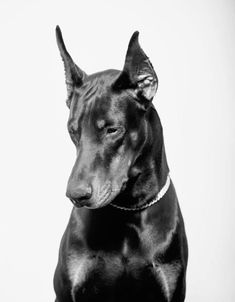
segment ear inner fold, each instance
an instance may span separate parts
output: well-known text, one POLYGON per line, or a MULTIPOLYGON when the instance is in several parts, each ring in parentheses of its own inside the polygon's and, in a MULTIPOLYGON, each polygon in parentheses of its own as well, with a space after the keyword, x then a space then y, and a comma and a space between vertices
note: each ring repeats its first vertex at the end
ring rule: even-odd
POLYGON ((152 100, 157 90, 158 84, 158 79, 153 67, 149 59, 144 52, 140 46, 138 39, 139 33, 137 30, 132 36, 129 43, 124 66, 123 70, 120 76, 114 85, 119 89, 134 89, 135 94, 139 97, 145 98, 146 101, 149 102, 152 100))

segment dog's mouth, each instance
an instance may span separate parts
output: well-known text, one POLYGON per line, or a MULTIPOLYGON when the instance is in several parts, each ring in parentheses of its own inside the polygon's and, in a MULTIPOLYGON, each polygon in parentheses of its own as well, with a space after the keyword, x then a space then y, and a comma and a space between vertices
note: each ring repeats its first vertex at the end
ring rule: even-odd
POLYGON ((90 209, 94 209, 101 208, 111 203, 119 193, 125 190, 127 181, 126 178, 119 187, 112 185, 112 181, 107 181, 102 187, 100 190, 98 188, 97 193, 92 194, 91 198, 87 199, 83 198, 84 199, 74 199, 70 198, 71 201, 76 208, 86 207, 86 208, 90 209))
POLYGON ((80 208, 85 206, 87 202, 87 200, 83 199, 85 200, 81 199, 74 199, 70 198, 70 200, 73 204, 75 207, 80 208))

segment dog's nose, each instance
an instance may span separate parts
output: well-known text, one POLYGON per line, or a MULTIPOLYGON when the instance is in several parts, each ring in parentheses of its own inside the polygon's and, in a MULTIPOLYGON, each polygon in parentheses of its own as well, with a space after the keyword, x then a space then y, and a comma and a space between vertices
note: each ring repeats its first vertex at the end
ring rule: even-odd
POLYGON ((92 189, 90 185, 85 185, 82 184, 74 186, 68 185, 66 196, 72 200, 76 204, 82 201, 84 201, 90 199, 92 195, 92 189))

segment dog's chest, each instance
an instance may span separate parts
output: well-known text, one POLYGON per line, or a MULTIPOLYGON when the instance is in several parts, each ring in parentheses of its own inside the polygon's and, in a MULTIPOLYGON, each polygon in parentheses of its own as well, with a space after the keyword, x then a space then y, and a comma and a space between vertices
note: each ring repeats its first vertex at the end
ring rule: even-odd
POLYGON ((82 255, 72 254, 68 259, 68 276, 71 283, 71 292, 73 301, 89 301, 89 299, 96 299, 93 301, 127 301, 139 299, 145 299, 145 301, 152 301, 152 297, 158 296, 159 294, 165 297, 166 301, 171 301, 169 300, 173 293, 178 276, 180 272, 180 265, 175 264, 167 265, 157 265, 137 257, 128 258, 111 255, 82 255), (141 296, 145 293, 143 297, 141 296))
POLYGON ((67 266, 69 279, 73 288, 78 287, 84 286, 88 282, 93 279, 96 281, 99 280, 103 280, 107 279, 110 282, 116 279, 118 275, 122 274, 123 266, 122 261, 117 257, 110 256, 90 255, 78 255, 76 252, 68 257, 67 266))

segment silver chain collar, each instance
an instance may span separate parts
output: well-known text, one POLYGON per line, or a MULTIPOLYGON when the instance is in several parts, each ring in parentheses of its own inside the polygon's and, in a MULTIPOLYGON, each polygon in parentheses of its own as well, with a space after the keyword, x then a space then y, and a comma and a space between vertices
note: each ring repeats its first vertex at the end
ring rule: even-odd
POLYGON ((171 180, 170 181, 170 176, 168 173, 166 181, 164 185, 160 191, 158 193, 155 199, 154 199, 150 202, 141 206, 137 207, 129 208, 120 206, 110 203, 111 206, 118 209, 126 211, 138 211, 143 210, 149 207, 150 207, 156 203, 165 195, 169 188, 171 180))

